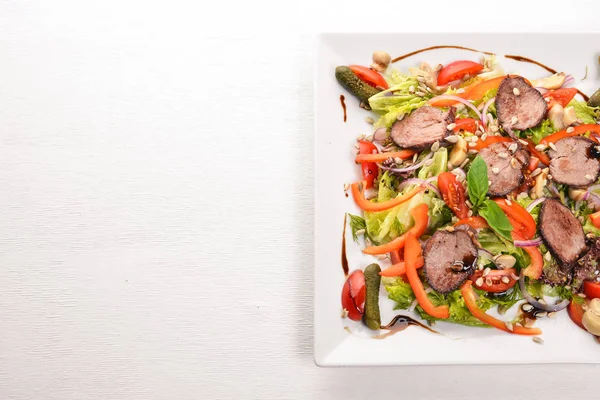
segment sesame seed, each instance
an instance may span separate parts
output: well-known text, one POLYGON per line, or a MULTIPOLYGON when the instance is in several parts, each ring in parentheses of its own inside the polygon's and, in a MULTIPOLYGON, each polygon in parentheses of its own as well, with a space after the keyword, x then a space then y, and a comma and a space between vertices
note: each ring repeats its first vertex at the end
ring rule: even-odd
POLYGON ((370 123, 368 124, 372 124, 374 123, 374 119, 370 117, 366 116, 368 117, 365 117, 365 122, 370 123))
POLYGON ((405 114, 403 113, 399 113, 396 118, 399 122, 400 121, 405 117, 405 114))
POLYGON ((447 167, 449 171, 453 171, 454 170, 454 166, 449 162, 447 163, 447 167))
POLYGON ((474 143, 478 142, 479 138, 478 136, 473 136, 472 138, 471 136, 471 141, 474 143))
POLYGON ((439 150, 440 146, 440 145, 439 141, 436 141, 431 147, 431 151, 433 152, 437 152, 439 150))
POLYGON ((488 185, 491 185, 492 183, 492 181, 490 180, 488 180, 488 185))
POLYGON ((521 200, 527 197, 528 197, 528 196, 526 192, 522 192, 517 195, 517 199, 521 200))
POLYGON ((509 154, 505 152, 502 152, 498 154, 498 157, 503 159, 507 159, 509 156, 509 154))
POLYGON ((347 318, 348 314, 348 309, 347 311, 344 307, 341 311, 340 316, 342 318, 347 318))
POLYGON ((570 285, 566 285, 564 288, 567 290, 571 290, 572 287, 570 285))
POLYGON ((415 86, 413 85, 412 84, 409 88, 409 92, 412 93, 416 92, 415 91, 415 86))
POLYGON ((433 164, 434 162, 434 160, 432 159, 427 160, 424 164, 425 166, 429 166, 433 164))
POLYGON ((495 125, 491 125, 490 128, 491 131, 494 132, 494 133, 499 131, 499 127, 495 125))
POLYGON ((541 169, 540 168, 536 168, 531 174, 531 175, 529 176, 534 177, 540 174, 541 173, 541 169))
POLYGON ((468 149, 468 154, 473 155, 474 155, 478 153, 478 151, 474 149, 470 149, 469 151, 468 149))
POLYGON ((350 185, 347 183, 345 183, 344 186, 344 191, 347 191, 349 189, 350 185))
POLYGON ((549 146, 552 150, 557 151, 557 148, 555 144, 551 142, 550 141, 549 146))
POLYGON ((521 139, 518 139, 518 140, 522 145, 527 146, 528 144, 525 140, 521 139))
POLYGON ((481 139, 481 140, 485 141, 487 139, 488 135, 489 134, 486 133, 482 134, 481 139))
POLYGON ((478 270, 481 271, 484 269, 484 266, 481 264, 478 265, 478 270))
POLYGON ((556 316, 556 312, 549 312, 547 315, 548 318, 554 318, 556 316))
POLYGON ((548 180, 552 180, 552 175, 550 174, 548 174, 547 177, 548 180))
POLYGON ((486 285, 491 286, 493 283, 491 279, 492 278, 487 278, 485 279, 486 285))
POLYGON ((585 298, 586 297, 585 293, 578 293, 577 295, 580 297, 585 298))
POLYGON ((464 168, 466 165, 470 160, 467 158, 461 163, 460 168, 464 168))
POLYGON ((404 161, 399 157, 397 157, 393 159, 395 163, 400 164, 404 161))
POLYGON ((545 317, 547 316, 547 312, 543 311, 539 312, 534 315, 537 317, 541 317, 539 318, 545 317))
POLYGON ((587 180, 592 180, 593 178, 590 174, 586 174, 585 177, 587 180))
POLYGON ((421 82, 425 82, 426 80, 424 77, 420 76, 418 76, 417 79, 417 81, 421 82))
POLYGON ((358 235, 363 235, 365 233, 365 229, 360 229, 355 232, 357 236, 358 235))
POLYGON ((544 254, 544 259, 547 261, 551 261, 551 254, 549 251, 544 254))
POLYGON ((451 135, 447 137, 446 138, 445 140, 451 143, 457 143, 459 139, 459 137, 455 135, 451 135))
POLYGON ((490 273, 491 269, 488 267, 489 268, 485 268, 483 272, 483 276, 485 277, 486 276, 490 273))
POLYGON ((418 158, 418 156, 420 154, 416 153, 415 153, 413 157, 413 160, 412 160, 414 164, 417 160, 418 158))
POLYGON ((539 299, 539 302, 544 305, 547 305, 547 302, 543 299, 539 299))
POLYGON ((506 276, 503 276, 501 279, 502 282, 506 284, 510 282, 510 278, 506 276))
POLYGON ((423 97, 427 94, 421 91, 416 91, 415 94, 416 95, 420 97, 423 97))
POLYGON ((513 90, 513 92, 515 96, 519 96, 520 94, 520 92, 518 88, 516 87, 514 87, 513 90))
POLYGON ((511 278, 514 280, 519 280, 519 278, 516 274, 512 273, 511 274, 511 278))
POLYGON ((505 325, 508 330, 512 332, 514 328, 513 329, 513 325, 512 323, 507 321, 506 323, 505 321, 505 325))
POLYGON ((456 127, 456 123, 451 123, 447 125, 447 130, 450 130, 451 131, 455 129, 456 127))
POLYGON ((473 210, 468 210, 468 214, 467 212, 468 217, 472 217, 473 215, 473 210))
POLYGON ((530 304, 528 303, 526 303, 522 305, 522 310, 526 312, 528 312, 532 310, 533 310, 534 307, 530 304))
POLYGON ((501 170, 497 167, 493 167, 492 170, 492 171, 494 174, 498 174, 500 171, 501 170))
POLYGON ((550 102, 550 98, 546 97, 544 99, 548 104, 550 102))
POLYGON ((447 226, 445 229, 449 232, 454 232, 454 227, 452 226, 447 226))
POLYGON ((569 133, 570 133, 574 132, 574 128, 572 127, 568 127, 570 128, 567 128, 566 132, 569 133))
POLYGON ((476 147, 477 144, 473 142, 469 142, 468 146, 471 147, 476 147))
POLYGON ((357 140, 359 141, 364 139, 365 137, 365 135, 363 134, 361 134, 357 136, 357 140))
POLYGON ((465 93, 465 89, 464 88, 460 88, 454 93, 459 94, 465 93))
POLYGON ((510 145, 509 148, 508 148, 511 153, 513 153, 517 151, 518 147, 517 143, 514 143, 510 145))
POLYGON ((365 137, 365 140, 369 142, 372 142, 374 138, 373 135, 369 135, 365 137))
POLYGON ((357 142, 355 145, 354 143, 354 147, 357 149, 359 149, 359 146, 357 142))
POLYGON ((518 169, 518 163, 516 159, 515 158, 511 158, 510 163, 512 168, 516 169, 517 167, 518 169))
POLYGON ((539 338, 541 337, 535 336, 532 338, 533 342, 534 342, 538 344, 542 344, 544 343, 543 339, 539 338))
POLYGON ((505 201, 508 206, 512 206, 512 203, 510 199, 509 201, 508 197, 505 201))
POLYGON ((484 281, 482 277, 480 277, 476 280, 475 284, 477 284, 475 285, 481 287, 483 285, 484 281))
POLYGON ((513 124, 513 125, 517 123, 518 122, 518 118, 515 116, 514 115, 511 119, 511 124, 513 124))
POLYGON ((546 146, 542 144, 539 144, 535 146, 535 149, 539 151, 543 151, 546 150, 546 146))

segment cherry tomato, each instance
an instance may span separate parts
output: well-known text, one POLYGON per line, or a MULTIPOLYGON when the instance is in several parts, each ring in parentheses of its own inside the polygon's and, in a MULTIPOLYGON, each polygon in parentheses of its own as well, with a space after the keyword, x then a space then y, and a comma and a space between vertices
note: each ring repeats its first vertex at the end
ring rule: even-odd
POLYGON ((600 211, 594 213, 589 216, 591 221, 596 228, 600 228, 600 211))
POLYGON ((552 90, 543 95, 544 98, 550 100, 546 100, 548 104, 548 110, 550 110, 554 105, 558 104, 562 106, 563 108, 567 106, 572 99, 574 98, 577 93, 577 89, 573 88, 564 88, 560 89, 552 90))
POLYGON ((591 281, 585 281, 584 284, 584 292, 586 295, 588 299, 599 298, 600 298, 600 283, 591 281))
POLYGON ((528 170, 531 172, 535 170, 539 165, 540 161, 537 157, 532 156, 531 158, 530 156, 530 161, 528 166, 528 170))
POLYGON ((377 88, 388 89, 389 87, 388 83, 385 80, 382 75, 375 71, 367 67, 362 66, 358 65, 350 65, 349 67, 352 72, 361 80, 369 85, 377 88))
POLYGON ((583 308, 583 304, 578 304, 572 301, 571 301, 568 307, 567 306, 567 311, 569 316, 574 323, 587 332, 587 329, 583 326, 582 321, 583 316, 584 312, 583 308))
POLYGON ((464 186, 458 181, 455 175, 449 172, 444 172, 438 176, 438 187, 444 200, 448 206, 455 214, 459 219, 467 218, 469 209, 466 203, 464 186))
POLYGON ((483 65, 472 61, 464 60, 459 60, 451 63, 442 68, 438 75, 437 82, 438 86, 444 85, 450 82, 461 78, 468 74, 472 76, 483 69, 483 65))
MULTIPOLYGON (((366 183, 366 189, 371 188, 375 179, 377 178, 378 174, 378 165, 374 162, 363 162, 361 164, 363 179, 366 183)), ((373 154, 378 153, 377 147, 371 142, 365 141, 359 141, 359 154, 373 154)))
POLYGON ((491 270, 484 278, 483 275, 483 271, 476 270, 469 278, 474 282, 475 287, 482 290, 493 293, 499 293, 504 292, 516 285, 518 280, 513 279, 511 275, 516 275, 516 271, 513 267, 509 269, 501 270, 491 270), (482 277, 481 286, 477 285, 480 277, 482 277), (503 282, 503 277, 505 281, 507 276, 509 282, 503 282))
POLYGON ((462 118, 455 120, 455 125, 456 125, 453 131, 458 132, 462 130, 473 133, 477 130, 478 122, 478 120, 471 118, 462 118))
POLYGON ((530 240, 535 236, 536 230, 536 225, 535 221, 529 212, 524 208, 515 202, 507 203, 506 199, 502 198, 493 199, 497 203, 507 216, 513 228, 512 235, 513 233, 513 239, 517 236, 521 240, 530 240))
POLYGON ((342 307, 348 311, 348 317, 355 321, 359 321, 364 313, 365 295, 365 280, 363 270, 355 270, 348 278, 343 286, 341 299, 342 307))

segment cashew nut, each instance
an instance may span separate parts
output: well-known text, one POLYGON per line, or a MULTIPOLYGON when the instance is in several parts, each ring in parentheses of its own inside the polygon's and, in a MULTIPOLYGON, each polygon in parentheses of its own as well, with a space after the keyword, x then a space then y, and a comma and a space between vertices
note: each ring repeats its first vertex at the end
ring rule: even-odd
POLYGON ((577 122, 578 122, 578 119, 575 110, 573 106, 569 106, 569 107, 564 108, 564 112, 562 121, 564 125, 564 126, 568 126, 572 125, 577 122))
POLYGON ((373 63, 369 66, 373 69, 379 72, 382 72, 386 70, 388 66, 391 61, 391 55, 384 51, 375 51, 372 57, 373 63))
POLYGON ((600 299, 595 298, 589 302, 588 307, 583 316, 582 323, 587 330, 591 333, 595 335, 600 335, 600 299))
POLYGON ((461 136, 457 136, 458 140, 452 149, 449 155, 449 161, 455 168, 461 165, 463 161, 467 158, 467 153, 468 149, 467 146, 467 142, 461 136))
POLYGON ((514 267, 514 266, 516 262, 516 258, 511 255, 505 254, 499 256, 495 258, 495 263, 499 268, 504 269, 508 269, 514 267))
POLYGON ((565 81, 567 75, 563 72, 561 72, 538 80, 534 80, 531 84, 535 87, 542 87, 548 89, 557 89, 561 87, 565 81))
POLYGON ((562 130, 566 127, 563 122, 564 112, 564 111, 563 107, 559 104, 555 104, 548 112, 548 117, 552 124, 555 130, 562 130))
POLYGON ((586 191, 581 189, 577 189, 569 188, 568 192, 569 198, 575 201, 579 201, 584 199, 586 192, 586 191))
POLYGON ((547 177, 549 172, 549 168, 544 168, 535 178, 535 183, 533 187, 530 192, 530 198, 535 199, 543 197, 543 190, 547 183, 547 177))

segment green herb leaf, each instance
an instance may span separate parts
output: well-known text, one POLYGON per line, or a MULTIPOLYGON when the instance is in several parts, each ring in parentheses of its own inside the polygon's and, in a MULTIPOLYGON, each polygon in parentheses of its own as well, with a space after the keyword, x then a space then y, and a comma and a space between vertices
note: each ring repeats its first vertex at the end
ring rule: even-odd
POLYGON ((354 241, 358 243, 358 236, 356 232, 360 230, 364 230, 366 235, 366 223, 364 219, 362 217, 350 214, 347 215, 351 218, 349 223, 352 230, 352 236, 354 241))
POLYGON ((493 201, 489 200, 485 200, 482 206, 479 211, 480 216, 486 219, 491 228, 499 235, 504 238, 508 240, 512 240, 511 237, 512 226, 506 215, 498 205, 493 201))
POLYGON ((484 161, 479 155, 473 161, 467 175, 468 191, 469 198, 471 203, 475 208, 479 208, 484 201, 489 187, 488 178, 487 166, 484 161))

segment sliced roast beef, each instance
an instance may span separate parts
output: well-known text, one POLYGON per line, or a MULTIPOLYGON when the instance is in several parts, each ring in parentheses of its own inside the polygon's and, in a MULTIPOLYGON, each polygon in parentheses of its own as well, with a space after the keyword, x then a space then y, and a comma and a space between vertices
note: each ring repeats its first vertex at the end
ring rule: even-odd
POLYGON ((432 288, 441 293, 448 293, 458 288, 467 278, 471 274, 476 262, 478 253, 478 249, 468 232, 463 230, 456 230, 452 232, 443 230, 439 230, 427 241, 424 251, 424 268, 425 274, 429 283, 432 288))
POLYGON ((517 142, 497 142, 481 150, 479 154, 487 165, 488 173, 488 180, 491 182, 489 186, 488 192, 490 196, 505 196, 521 185, 524 179, 523 170, 529 163, 529 153, 523 149, 521 145, 517 142))
POLYGON ((556 150, 552 149, 547 153, 551 157, 550 172, 554 181, 571 186, 578 187, 585 187, 595 182, 600 172, 600 162, 591 155, 596 153, 592 149, 595 144, 592 140, 579 136, 563 138, 554 144, 556 150))
POLYGON ((570 270, 575 262, 586 248, 585 235, 582 227, 578 219, 572 214, 570 210, 558 201, 553 199, 548 199, 542 205, 540 210, 538 226, 543 240, 551 252, 560 262, 562 271, 566 271, 570 270))
POLYGON ((590 250, 583 256, 579 259, 574 268, 572 286, 576 289, 580 288, 585 280, 591 280, 598 281, 600 278, 600 264, 599 266, 600 258, 600 239, 598 239, 590 246, 590 250))
POLYGON ((547 111, 547 104, 539 91, 531 86, 521 77, 508 77, 503 80, 498 89, 495 102, 498 119, 502 127, 510 136, 514 138, 513 130, 522 130, 537 126, 543 119, 547 111))
POLYGON ((451 133, 446 126, 454 122, 455 114, 455 110, 452 106, 447 112, 435 107, 426 106, 417 109, 407 117, 394 123, 391 129, 391 137, 398 146, 409 149, 421 150, 429 147, 436 142, 441 141, 451 133))

